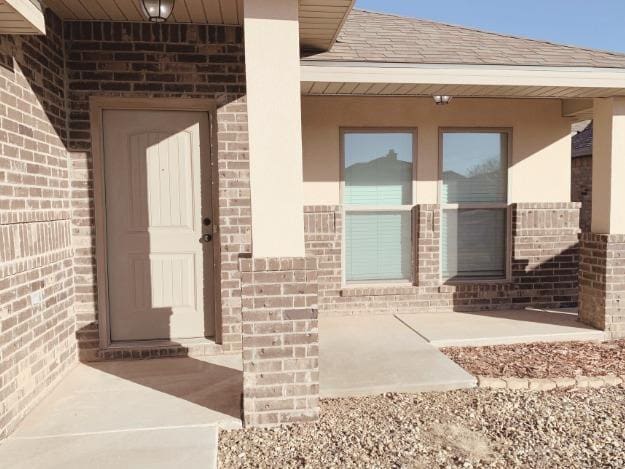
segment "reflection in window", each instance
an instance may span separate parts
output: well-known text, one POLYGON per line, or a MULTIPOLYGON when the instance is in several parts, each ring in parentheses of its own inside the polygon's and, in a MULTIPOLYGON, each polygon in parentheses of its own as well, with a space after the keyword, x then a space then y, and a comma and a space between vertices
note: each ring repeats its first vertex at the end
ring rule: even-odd
POLYGON ((345 167, 344 171, 345 185, 345 194, 344 203, 358 205, 410 205, 412 201, 412 134, 398 133, 346 133, 344 139, 345 167))
POLYGON ((443 179, 442 202, 447 203, 478 202, 506 202, 507 147, 508 135, 504 133, 487 133, 483 132, 467 133, 452 132, 443 134, 443 179))
POLYGON ((449 131, 442 134, 442 182, 441 199, 443 210, 441 223, 442 249, 442 272, 444 280, 480 278, 485 279, 504 278, 506 274, 507 228, 507 161, 509 138, 508 132, 488 131, 465 132, 457 131, 449 131))
POLYGON ((345 207, 345 274, 347 282, 386 281, 411 279, 411 216, 413 172, 413 132, 356 131, 343 133, 344 173, 344 184, 343 203, 345 207))

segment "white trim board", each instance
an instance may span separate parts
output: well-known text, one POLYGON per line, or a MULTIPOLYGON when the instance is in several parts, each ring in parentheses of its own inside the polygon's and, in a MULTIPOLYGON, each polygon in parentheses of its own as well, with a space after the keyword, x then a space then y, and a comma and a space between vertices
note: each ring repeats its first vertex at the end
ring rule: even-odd
POLYGON ((501 86, 560 87, 585 88, 617 88, 625 90, 625 69, 607 68, 575 67, 512 66, 490 65, 422 64, 385 63, 301 61, 301 82, 309 82, 378 83, 431 84, 501 86))

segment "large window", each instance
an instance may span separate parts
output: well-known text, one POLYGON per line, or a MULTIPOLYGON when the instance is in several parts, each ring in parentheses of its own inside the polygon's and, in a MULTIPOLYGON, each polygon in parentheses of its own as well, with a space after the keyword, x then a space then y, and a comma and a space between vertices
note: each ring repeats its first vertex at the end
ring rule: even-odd
POLYGON ((441 133, 442 157, 442 188, 441 193, 442 213, 441 224, 442 274, 444 280, 499 279, 506 278, 507 260, 507 239, 508 225, 507 192, 508 156, 510 135, 509 131, 489 130, 455 130, 446 130, 441 133))
POLYGON ((349 283, 388 282, 410 280, 412 271, 411 210, 413 203, 413 171, 414 131, 386 130, 376 131, 366 130, 342 131, 344 189, 343 194, 343 204, 345 212, 345 280, 349 283))

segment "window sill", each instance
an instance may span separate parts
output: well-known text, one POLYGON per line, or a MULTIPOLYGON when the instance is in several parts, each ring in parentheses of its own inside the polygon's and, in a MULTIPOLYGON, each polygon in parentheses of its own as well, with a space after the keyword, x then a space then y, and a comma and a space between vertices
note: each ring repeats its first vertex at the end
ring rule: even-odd
POLYGON ((384 284, 350 285, 343 287, 340 291, 340 295, 344 297, 383 296, 403 295, 414 294, 419 291, 419 287, 409 283, 398 283, 396 284, 384 284))
POLYGON ((453 292, 459 289, 468 290, 488 287, 507 286, 512 285, 513 282, 509 279, 505 278, 506 279, 489 279, 461 280, 449 281, 443 282, 439 288, 439 292, 453 292))

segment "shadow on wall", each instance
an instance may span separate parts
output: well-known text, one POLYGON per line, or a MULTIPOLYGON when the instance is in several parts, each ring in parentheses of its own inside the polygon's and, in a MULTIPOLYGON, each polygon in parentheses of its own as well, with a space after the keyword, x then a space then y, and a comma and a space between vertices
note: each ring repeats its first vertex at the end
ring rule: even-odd
MULTIPOLYGON (((511 268, 512 272, 511 282, 464 284, 455 286, 452 296, 452 303, 454 311, 463 312, 474 312, 501 309, 523 309, 528 307, 545 309, 554 308, 577 308, 578 302, 579 243, 577 243, 558 254, 543 260, 532 267, 529 260, 513 256, 511 268)), ((512 250, 514 254, 514 239, 512 250)))

